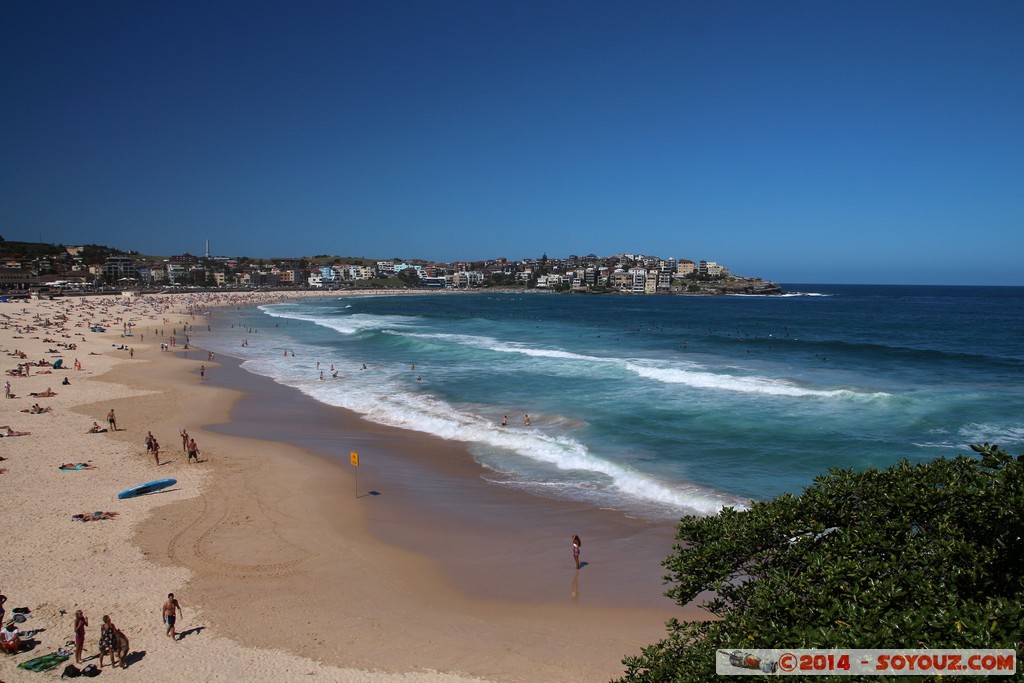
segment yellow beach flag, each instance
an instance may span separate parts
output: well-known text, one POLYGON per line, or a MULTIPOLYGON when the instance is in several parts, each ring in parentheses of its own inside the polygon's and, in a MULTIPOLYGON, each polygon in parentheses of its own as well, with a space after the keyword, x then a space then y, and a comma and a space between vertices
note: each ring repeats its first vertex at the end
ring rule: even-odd
POLYGON ((357 467, 359 466, 359 454, 353 450, 350 454, 350 459, 352 466, 357 467))

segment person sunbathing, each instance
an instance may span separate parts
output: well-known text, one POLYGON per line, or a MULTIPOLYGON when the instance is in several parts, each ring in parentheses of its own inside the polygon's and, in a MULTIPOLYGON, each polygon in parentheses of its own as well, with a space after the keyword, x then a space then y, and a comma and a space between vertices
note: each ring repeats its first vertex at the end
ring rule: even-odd
POLYGON ((96 421, 93 425, 86 433, 105 433, 108 431, 106 428, 102 428, 96 421))
POLYGON ((60 470, 69 471, 73 471, 85 469, 94 469, 93 465, 89 463, 65 463, 58 467, 60 470))
POLYGON ((46 391, 37 393, 31 393, 28 395, 35 397, 53 397, 57 395, 52 389, 48 387, 46 391))
POLYGON ((0 435, 10 437, 30 435, 32 432, 22 431, 17 431, 13 430, 10 426, 0 426, 0 429, 5 429, 6 433, 0 435))
POLYGON ((118 512, 100 511, 92 513, 80 513, 72 516, 73 520, 86 522, 88 521, 113 519, 117 517, 118 512))

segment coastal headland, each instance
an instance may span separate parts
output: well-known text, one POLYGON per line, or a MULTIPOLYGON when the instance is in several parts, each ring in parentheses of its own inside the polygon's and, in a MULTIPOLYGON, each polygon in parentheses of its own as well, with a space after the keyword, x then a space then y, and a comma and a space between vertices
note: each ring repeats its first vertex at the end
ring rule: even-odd
POLYGON ((619 514, 497 489, 481 480, 478 467, 460 444, 372 424, 239 369, 231 358, 211 358, 201 349, 203 330, 228 317, 230 308, 277 300, 290 294, 190 294, 18 301, 0 305, 0 349, 13 396, 3 403, 2 423, 29 434, 0 440, 4 556, 8 568, 0 584, 9 620, 15 607, 29 607, 30 617, 18 625, 34 641, 34 649, 0 659, 2 680, 34 680, 16 665, 67 646, 76 609, 89 617, 84 656, 94 664, 102 615, 107 614, 132 643, 126 662, 134 680, 293 680, 301 676, 340 681, 603 681, 621 672, 620 659, 661 638, 667 618, 700 618, 700 610, 682 610, 662 596, 660 560, 671 551, 673 526, 628 519, 619 514), (169 591, 183 604, 177 639, 166 637, 159 610, 169 591), (117 492, 162 477, 177 479, 176 485, 147 496, 118 501, 117 492), (574 532, 584 536, 583 570, 573 569, 569 540, 574 532), (180 435, 183 428, 197 440, 200 462, 189 464, 180 435), (357 477, 346 460, 350 450, 364 454, 357 477), (144 446, 147 432, 160 443, 159 459, 144 446), (184 325, 194 325, 190 348, 184 350, 184 325), (116 432, 106 421, 111 410, 116 417, 116 432), (22 412, 37 403, 48 412, 22 412), (89 433, 94 422, 107 432, 89 433))

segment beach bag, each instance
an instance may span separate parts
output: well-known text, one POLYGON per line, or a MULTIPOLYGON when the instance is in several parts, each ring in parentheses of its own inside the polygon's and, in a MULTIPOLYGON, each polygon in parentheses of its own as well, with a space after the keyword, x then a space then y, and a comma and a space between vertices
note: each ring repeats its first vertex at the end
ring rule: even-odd
POLYGON ((70 664, 65 667, 60 679, 69 678, 76 678, 82 675, 82 673, 74 664, 70 664))
POLYGON ((100 675, 100 670, 94 664, 90 664, 85 667, 81 670, 81 675, 87 677, 94 677, 100 675))

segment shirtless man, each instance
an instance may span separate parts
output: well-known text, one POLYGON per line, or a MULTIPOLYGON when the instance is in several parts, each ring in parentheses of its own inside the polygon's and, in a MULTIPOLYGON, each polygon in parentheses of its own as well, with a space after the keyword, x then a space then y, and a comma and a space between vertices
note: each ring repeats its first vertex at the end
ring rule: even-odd
POLYGON ((175 630, 176 614, 181 615, 182 613, 180 605, 173 593, 169 593, 167 599, 163 604, 161 609, 163 619, 167 626, 167 635, 177 641, 175 630))
POLYGON ((116 422, 116 418, 114 409, 111 409, 107 415, 107 419, 110 430, 115 432, 118 431, 116 422))

